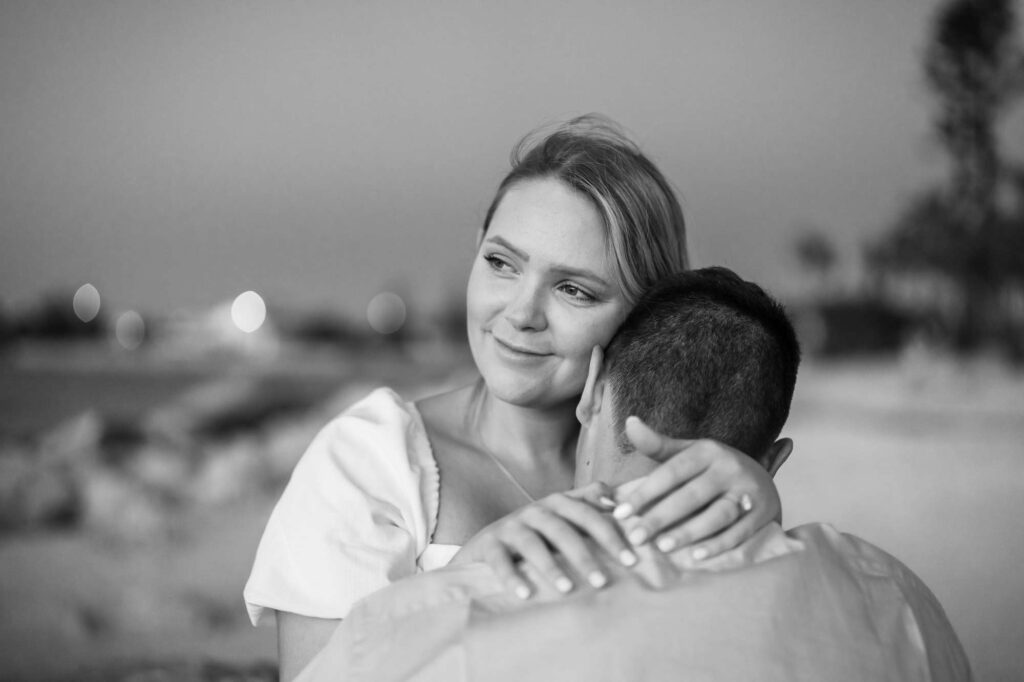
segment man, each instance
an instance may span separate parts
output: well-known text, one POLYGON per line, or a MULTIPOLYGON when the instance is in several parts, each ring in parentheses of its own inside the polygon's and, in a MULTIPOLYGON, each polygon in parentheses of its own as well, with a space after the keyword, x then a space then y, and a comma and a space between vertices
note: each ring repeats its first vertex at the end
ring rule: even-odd
MULTIPOLYGON (((538 594, 528 602, 516 598, 483 563, 455 566, 400 581, 359 604, 299 679, 378 680, 720 680, 967 680, 971 674, 961 646, 935 597, 907 567, 868 543, 817 524, 786 532, 772 523, 736 549, 702 562, 686 552, 665 553, 649 545, 638 547, 639 563, 629 570, 610 558, 602 566, 612 580, 603 590, 581 586, 565 597, 536 579, 538 594)), ((674 275, 645 295, 611 341, 604 357, 596 350, 578 412, 582 426, 577 455, 577 485, 597 479, 619 487, 619 496, 656 466, 659 454, 677 452, 680 443, 665 440, 629 415, 639 416, 657 431, 678 438, 712 438, 751 454, 773 475, 789 453, 772 445, 788 415, 799 359, 796 338, 783 310, 758 287, 723 269, 713 268, 674 275)))

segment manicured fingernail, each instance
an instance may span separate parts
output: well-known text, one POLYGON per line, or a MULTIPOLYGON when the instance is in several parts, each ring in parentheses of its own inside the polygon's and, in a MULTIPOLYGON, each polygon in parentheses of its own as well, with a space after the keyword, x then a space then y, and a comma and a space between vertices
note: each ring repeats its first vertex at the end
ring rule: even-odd
POLYGON ((648 533, 644 527, 638 527, 629 532, 628 537, 629 542, 635 546, 643 544, 648 539, 648 533))
POLYGON ((627 519, 634 514, 634 509, 632 505, 628 503, 624 503, 615 507, 613 514, 614 518, 621 520, 627 519))
POLYGON ((656 541, 657 548, 664 553, 668 553, 677 547, 677 542, 674 537, 666 535, 661 535, 656 541))
POLYGON ((530 598, 531 594, 531 590, 524 585, 519 585, 514 590, 515 594, 518 598, 522 600, 526 600, 530 598))
POLYGON ((569 578, 562 576, 555 580, 554 584, 557 590, 563 593, 567 593, 572 590, 573 586, 572 582, 569 578))
POLYGON ((620 563, 627 567, 631 567, 637 563, 637 558, 636 554, 626 548, 619 553, 619 557, 620 563))
POLYGON ((692 558, 696 561, 701 561, 708 557, 708 550, 703 547, 698 547, 693 550, 691 554, 692 558))
POLYGON ((611 509, 616 508, 617 504, 615 500, 605 495, 601 495, 598 499, 599 504, 606 508, 611 509))
POLYGON ((591 585, 596 588, 600 588, 604 587, 607 583, 607 579, 601 572, 595 571, 588 576, 588 580, 591 585))

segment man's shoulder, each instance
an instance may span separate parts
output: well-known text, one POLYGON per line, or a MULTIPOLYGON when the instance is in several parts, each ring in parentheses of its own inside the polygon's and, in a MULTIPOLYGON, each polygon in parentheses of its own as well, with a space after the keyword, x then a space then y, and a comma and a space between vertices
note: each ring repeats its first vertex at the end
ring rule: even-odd
POLYGON ((868 609, 880 611, 894 609, 894 599, 903 603, 901 625, 910 629, 914 639, 926 652, 932 680, 971 680, 971 674, 965 652, 940 601, 920 577, 898 558, 870 542, 853 534, 841 532, 829 524, 815 523, 788 530, 787 535, 800 541, 814 555, 823 559, 825 564, 834 566, 858 583, 860 595, 868 609))

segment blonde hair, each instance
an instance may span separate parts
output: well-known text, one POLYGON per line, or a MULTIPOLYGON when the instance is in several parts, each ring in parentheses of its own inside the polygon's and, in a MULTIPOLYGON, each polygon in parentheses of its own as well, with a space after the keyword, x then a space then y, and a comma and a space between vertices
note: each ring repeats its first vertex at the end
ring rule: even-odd
POLYGON ((485 217, 483 232, 487 230, 495 212, 506 192, 514 185, 532 179, 557 178, 590 199, 603 218, 610 253, 627 299, 633 304, 655 282, 668 275, 688 268, 685 222, 681 207, 672 188, 658 169, 621 130, 614 122, 600 115, 588 114, 571 120, 549 131, 542 129, 528 134, 512 150, 510 171, 501 182, 485 217))

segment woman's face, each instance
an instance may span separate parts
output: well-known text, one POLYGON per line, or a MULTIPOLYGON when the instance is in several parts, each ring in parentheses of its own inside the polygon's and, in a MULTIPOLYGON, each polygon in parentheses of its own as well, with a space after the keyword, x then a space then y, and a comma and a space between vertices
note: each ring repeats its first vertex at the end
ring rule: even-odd
POLYGON ((630 309, 609 262, 601 217, 590 201, 557 179, 539 179, 522 182, 507 190, 480 245, 469 279, 467 298, 468 336, 474 359, 492 395, 513 404, 543 408, 577 400, 582 391, 593 345, 605 346, 630 309))

